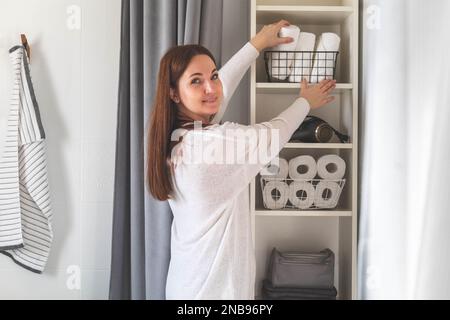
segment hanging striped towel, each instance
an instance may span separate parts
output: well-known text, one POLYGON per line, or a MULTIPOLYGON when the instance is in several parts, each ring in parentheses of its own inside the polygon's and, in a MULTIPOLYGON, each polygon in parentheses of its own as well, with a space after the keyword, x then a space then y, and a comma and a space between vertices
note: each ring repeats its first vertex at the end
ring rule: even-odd
POLYGON ((45 134, 40 117, 39 109, 34 92, 32 84, 28 59, 25 48, 21 46, 14 46, 9 52, 13 68, 13 90, 4 138, 0 154, 0 252, 10 257, 19 265, 33 272, 42 273, 47 262, 53 238, 52 225, 52 214, 46 165, 45 142, 45 134))

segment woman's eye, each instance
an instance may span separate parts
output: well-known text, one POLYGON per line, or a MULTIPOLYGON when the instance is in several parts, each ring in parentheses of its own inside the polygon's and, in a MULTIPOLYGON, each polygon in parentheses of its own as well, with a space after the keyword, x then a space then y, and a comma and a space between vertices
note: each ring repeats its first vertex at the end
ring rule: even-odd
MULTIPOLYGON (((194 78, 196 79, 193 79, 191 83, 194 84, 199 84, 201 82, 199 78, 194 78)), ((219 79, 219 74, 217 73, 213 75, 213 79, 215 80, 219 79)))

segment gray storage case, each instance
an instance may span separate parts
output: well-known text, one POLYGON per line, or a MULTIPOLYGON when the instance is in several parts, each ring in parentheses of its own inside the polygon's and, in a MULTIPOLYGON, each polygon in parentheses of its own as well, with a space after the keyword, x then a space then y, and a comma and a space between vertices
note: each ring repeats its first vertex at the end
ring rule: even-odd
POLYGON ((328 248, 323 250, 318 253, 302 252, 281 252, 273 248, 270 259, 267 277, 271 282, 274 288, 283 287, 294 287, 330 289, 334 287, 334 253, 328 248))

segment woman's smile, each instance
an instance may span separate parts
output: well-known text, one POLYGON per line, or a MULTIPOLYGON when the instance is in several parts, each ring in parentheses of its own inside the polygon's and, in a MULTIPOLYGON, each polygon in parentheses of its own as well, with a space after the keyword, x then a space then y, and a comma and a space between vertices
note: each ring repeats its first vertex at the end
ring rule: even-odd
POLYGON ((216 103, 218 99, 218 97, 213 97, 215 98, 209 98, 201 101, 203 102, 203 103, 212 105, 216 103))

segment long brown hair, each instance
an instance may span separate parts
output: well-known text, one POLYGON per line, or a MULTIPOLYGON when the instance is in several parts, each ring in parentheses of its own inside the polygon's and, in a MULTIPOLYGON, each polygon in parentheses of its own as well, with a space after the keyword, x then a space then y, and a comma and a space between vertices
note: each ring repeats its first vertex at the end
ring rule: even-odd
MULTIPOLYGON (((178 81, 187 68, 193 57, 200 55, 207 55, 216 63, 212 53, 206 48, 200 45, 191 44, 172 47, 165 53, 160 62, 156 93, 148 123, 147 136, 147 153, 146 170, 147 186, 153 197, 161 201, 171 198, 171 193, 173 189, 172 180, 172 172, 170 162, 171 150, 179 141, 172 143, 171 138, 172 132, 176 129, 182 127, 188 130, 193 129, 193 120, 179 114, 177 104, 170 97, 170 89, 176 90, 178 87, 178 81)), ((211 125, 202 123, 203 127, 211 125)))

